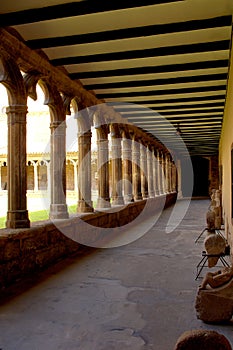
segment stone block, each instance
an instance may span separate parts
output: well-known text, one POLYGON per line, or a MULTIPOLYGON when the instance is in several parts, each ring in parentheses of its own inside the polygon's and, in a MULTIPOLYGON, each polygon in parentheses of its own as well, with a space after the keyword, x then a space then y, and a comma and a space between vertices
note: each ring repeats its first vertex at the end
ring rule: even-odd
POLYGON ((216 288, 203 289, 199 289, 196 298, 195 306, 197 314, 197 318, 207 323, 214 323, 219 322, 228 321, 232 318, 233 312, 233 278, 228 283, 220 287, 216 288))
POLYGON ((227 338, 223 335, 218 333, 218 332, 210 330, 192 330, 184 332, 180 337, 179 337, 175 346, 174 350, 198 350, 202 349, 209 350, 232 350, 231 346, 227 338))
MULTIPOLYGON (((221 235, 215 234, 209 234, 205 239, 204 243, 205 249, 208 255, 219 255, 224 253, 226 248, 226 241, 221 235)), ((219 257, 208 257, 208 267, 213 267, 217 264, 219 257)))
POLYGON ((19 257, 20 253, 20 241, 18 240, 8 240, 4 248, 3 259, 5 261, 13 260, 14 259, 19 257))

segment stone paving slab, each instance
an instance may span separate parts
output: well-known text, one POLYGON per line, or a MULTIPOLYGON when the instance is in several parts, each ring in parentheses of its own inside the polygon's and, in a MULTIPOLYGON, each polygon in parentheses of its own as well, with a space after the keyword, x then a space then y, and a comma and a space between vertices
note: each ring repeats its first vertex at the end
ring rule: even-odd
MULTIPOLYGON (((195 281, 196 266, 200 259, 203 248, 202 240, 195 244, 195 240, 205 225, 205 214, 209 204, 209 200, 193 200, 185 217, 176 229, 168 233, 165 229, 173 208, 165 210, 158 221, 143 237, 132 243, 122 247, 107 249, 91 249, 80 255, 69 258, 51 267, 47 271, 16 286, 9 291, 9 297, 2 301, 0 308, 0 350, 7 350, 118 350, 172 350, 178 337, 186 330, 195 329, 212 329, 224 334, 233 346, 233 324, 221 325, 208 325, 197 319, 194 306, 197 288, 201 280, 195 281)), ((181 212, 184 205, 184 200, 179 202, 181 212)))

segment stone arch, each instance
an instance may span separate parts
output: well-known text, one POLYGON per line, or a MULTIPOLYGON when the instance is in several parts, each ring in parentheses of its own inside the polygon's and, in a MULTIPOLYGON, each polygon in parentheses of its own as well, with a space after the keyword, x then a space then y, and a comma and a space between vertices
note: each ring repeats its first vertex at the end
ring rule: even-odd
POLYGON ((79 134, 80 132, 83 133, 90 132, 93 124, 93 115, 94 114, 90 115, 88 107, 77 97, 74 97, 71 101, 72 106, 74 111, 74 118, 77 120, 79 129, 79 134))
POLYGON ((93 204, 91 198, 91 135, 92 137, 91 129, 93 121, 93 115, 90 115, 88 109, 81 99, 74 97, 71 102, 74 112, 74 117, 77 121, 78 125, 78 149, 79 153, 78 160, 78 199, 78 212, 93 212, 93 204))
POLYGON ((55 85, 50 83, 47 76, 44 76, 36 71, 30 71, 25 75, 24 79, 26 83, 28 95, 35 100, 37 99, 36 88, 37 82, 45 95, 44 104, 48 105, 50 114, 50 123, 51 135, 49 148, 50 155, 49 172, 50 176, 47 179, 48 186, 50 190, 50 219, 61 219, 68 218, 68 211, 66 203, 66 108, 61 94, 59 90, 55 85))
POLYGON ((27 95, 23 77, 18 66, 13 59, 9 57, 5 54, 1 53, 0 56, 0 82, 6 87, 8 96, 8 101, 10 106, 18 105, 25 106, 27 105, 27 95))
POLYGON ((23 78, 19 68, 14 60, 6 55, 4 52, 1 52, 0 59, 0 81, 7 89, 9 107, 6 108, 6 112, 8 120, 8 178, 7 182, 8 192, 8 208, 6 224, 7 228, 22 228, 31 226, 28 217, 26 191, 26 125, 27 103, 27 96, 23 78))

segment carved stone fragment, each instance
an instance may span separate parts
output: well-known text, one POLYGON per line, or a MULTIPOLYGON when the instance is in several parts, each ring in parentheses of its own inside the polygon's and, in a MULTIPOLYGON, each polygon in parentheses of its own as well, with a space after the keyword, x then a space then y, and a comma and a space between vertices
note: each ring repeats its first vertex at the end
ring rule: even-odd
POLYGON ((191 330, 185 332, 179 337, 175 346, 174 350, 198 350, 202 349, 209 350, 232 350, 231 346, 229 342, 225 336, 215 331, 207 330, 191 330))
POLYGON ((227 283, 220 287, 216 288, 199 289, 196 297, 196 301, 195 306, 197 314, 197 318, 207 323, 213 323, 227 321, 231 319, 233 314, 233 278, 227 283))

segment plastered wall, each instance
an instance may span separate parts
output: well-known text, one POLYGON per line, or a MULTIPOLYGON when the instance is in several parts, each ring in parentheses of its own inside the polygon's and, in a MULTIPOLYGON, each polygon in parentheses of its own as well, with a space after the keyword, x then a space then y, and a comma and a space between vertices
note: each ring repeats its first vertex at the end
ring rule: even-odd
POLYGON ((232 248, 233 240, 233 233, 232 208, 232 195, 231 190, 232 186, 231 181, 231 171, 232 173, 231 164, 231 150, 233 147, 233 57, 231 51, 230 68, 228 82, 227 91, 222 130, 219 149, 219 164, 221 168, 222 179, 220 180, 222 192, 223 217, 225 226, 226 234, 228 240, 232 248))

